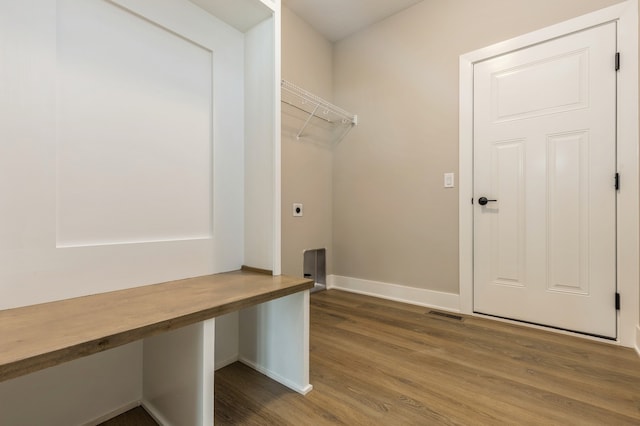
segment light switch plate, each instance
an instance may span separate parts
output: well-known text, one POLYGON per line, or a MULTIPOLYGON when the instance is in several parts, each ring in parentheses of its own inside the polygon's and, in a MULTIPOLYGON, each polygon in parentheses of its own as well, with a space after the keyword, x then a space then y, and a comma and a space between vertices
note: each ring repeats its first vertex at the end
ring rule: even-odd
POLYGON ((444 176, 444 187, 447 188, 454 188, 455 186, 455 180, 454 173, 445 173, 444 176))
POLYGON ((303 215, 303 204, 301 203, 293 203, 293 216, 296 217, 302 217, 303 215))

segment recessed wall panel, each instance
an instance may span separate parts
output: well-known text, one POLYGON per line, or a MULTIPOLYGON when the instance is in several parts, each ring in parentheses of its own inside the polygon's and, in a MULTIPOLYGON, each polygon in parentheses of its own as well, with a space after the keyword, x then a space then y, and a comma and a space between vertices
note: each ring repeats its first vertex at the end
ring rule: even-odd
POLYGON ((96 0, 63 0, 58 4, 57 175, 57 245, 62 247, 208 238, 212 237, 212 107, 213 52, 108 1, 96 0))

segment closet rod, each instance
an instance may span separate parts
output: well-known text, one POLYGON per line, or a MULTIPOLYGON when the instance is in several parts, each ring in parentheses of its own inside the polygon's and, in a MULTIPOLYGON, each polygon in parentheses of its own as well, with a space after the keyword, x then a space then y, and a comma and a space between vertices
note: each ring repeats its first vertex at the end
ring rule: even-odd
MULTIPOLYGON (((282 99, 282 102, 290 106, 308 114, 310 112, 293 103, 286 100, 282 99)), ((331 124, 334 123, 330 120, 320 116, 316 116, 316 118, 317 118, 331 124)))

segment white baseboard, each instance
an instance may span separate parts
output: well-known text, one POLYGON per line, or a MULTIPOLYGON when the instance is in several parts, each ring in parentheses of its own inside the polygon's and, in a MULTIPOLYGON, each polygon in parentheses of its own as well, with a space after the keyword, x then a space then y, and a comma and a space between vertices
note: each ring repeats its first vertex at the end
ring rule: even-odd
POLYGON ((133 401, 125 405, 102 416, 84 424, 83 426, 95 426, 120 415, 124 413, 141 405, 141 401, 133 401))
POLYGON ((440 292, 394 284, 361 279, 334 275, 327 276, 327 289, 336 289, 380 298, 452 312, 460 312, 460 298, 458 294, 440 292))
POLYGON ((636 328, 636 332, 635 347, 634 347, 638 355, 640 356, 640 325, 637 325, 636 328))
POLYGON ((166 420, 160 413, 160 412, 153 404, 146 400, 143 400, 141 404, 142 406, 153 419, 161 426, 172 426, 171 423, 166 420))
POLYGON ((235 362, 239 361, 239 357, 237 353, 235 355, 224 360, 219 362, 216 359, 215 367, 215 371, 216 371, 229 365, 234 363, 235 362))
POLYGON ((239 361, 248 366, 263 374, 268 377, 301 394, 305 395, 310 392, 313 388, 313 386, 309 384, 307 386, 301 387, 287 379, 271 371, 266 369, 243 357, 240 357, 239 361))

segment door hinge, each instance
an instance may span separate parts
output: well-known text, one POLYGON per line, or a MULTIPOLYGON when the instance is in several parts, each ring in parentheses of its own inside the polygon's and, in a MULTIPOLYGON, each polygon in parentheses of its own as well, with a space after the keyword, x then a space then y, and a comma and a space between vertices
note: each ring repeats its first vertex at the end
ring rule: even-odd
POLYGON ((620 295, 621 294, 617 293, 615 295, 615 308, 616 310, 620 310, 620 295))
POLYGON ((618 52, 616 52, 615 57, 615 71, 619 71, 620 69, 620 53, 618 52))
POLYGON ((616 173, 614 178, 615 182, 615 190, 620 190, 620 177, 619 173, 616 173))

